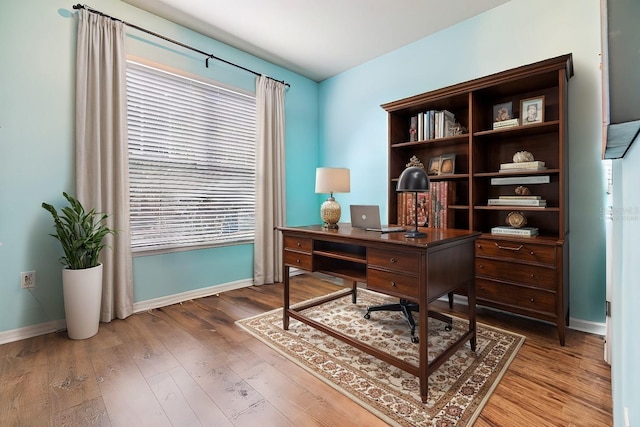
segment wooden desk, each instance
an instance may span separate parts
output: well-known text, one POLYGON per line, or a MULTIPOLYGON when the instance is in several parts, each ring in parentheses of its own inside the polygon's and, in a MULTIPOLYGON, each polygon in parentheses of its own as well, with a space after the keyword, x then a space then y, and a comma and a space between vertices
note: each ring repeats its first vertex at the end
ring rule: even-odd
POLYGON ((419 377, 421 399, 426 402, 428 393, 427 380, 429 375, 469 339, 473 352, 476 346, 475 296, 474 276, 475 254, 474 242, 480 233, 471 231, 447 229, 424 229, 429 237, 417 239, 404 238, 404 233, 384 234, 353 228, 348 224, 340 224, 339 230, 323 230, 321 226, 287 227, 278 228, 283 232, 284 296, 283 326, 286 331, 289 327, 289 317, 295 318, 378 358, 419 377), (419 303, 419 366, 413 365, 343 334, 301 314, 301 310, 351 294, 354 304, 357 296, 356 282, 366 283, 368 289, 392 296, 419 303), (429 363, 427 357, 428 339, 427 304, 463 286, 467 287, 469 323, 469 329, 449 348, 429 363), (352 287, 332 297, 328 296, 292 310, 289 299, 289 280, 290 266, 312 272, 320 272, 350 280, 352 287))

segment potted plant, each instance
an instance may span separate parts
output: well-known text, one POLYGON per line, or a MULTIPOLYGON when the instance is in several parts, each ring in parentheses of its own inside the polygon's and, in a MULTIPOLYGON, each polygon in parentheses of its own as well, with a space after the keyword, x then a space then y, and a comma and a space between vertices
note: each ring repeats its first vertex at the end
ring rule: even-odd
POLYGON ((93 209, 87 212, 78 200, 63 191, 63 196, 68 200, 69 206, 63 207, 59 212, 51 205, 43 202, 41 206, 51 214, 54 220, 55 234, 50 234, 57 239, 61 244, 64 254, 59 260, 65 267, 63 271, 63 289, 66 321, 68 334, 71 339, 86 339, 96 334, 98 330, 100 314, 102 289, 102 265, 98 260, 101 250, 108 246, 103 242, 106 236, 115 232, 104 224, 108 214, 98 213, 93 209))

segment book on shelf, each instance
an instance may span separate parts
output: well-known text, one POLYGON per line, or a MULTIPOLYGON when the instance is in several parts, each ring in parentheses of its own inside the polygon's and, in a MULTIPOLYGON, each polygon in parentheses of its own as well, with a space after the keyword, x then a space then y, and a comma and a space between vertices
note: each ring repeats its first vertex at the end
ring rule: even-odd
POLYGON ((493 130, 512 127, 519 126, 519 120, 516 118, 512 119, 494 122, 493 125, 493 130))
POLYGON ((505 235, 518 236, 529 237, 533 236, 538 235, 538 227, 525 227, 517 228, 509 226, 496 226, 491 229, 491 234, 505 235))
POLYGON ((500 165, 499 172, 503 173, 516 172, 526 171, 543 170, 547 169, 544 162, 540 161, 530 161, 532 162, 509 163, 505 163, 500 165))
POLYGON ((409 140, 410 142, 414 142, 418 140, 418 134, 417 136, 418 126, 418 116, 416 115, 410 118, 409 136, 409 140))
POLYGON ((542 207, 546 207, 546 200, 536 199, 502 199, 488 199, 488 206, 521 206, 542 207))
POLYGON ((503 185, 526 184, 539 184, 550 183, 550 175, 535 175, 533 176, 521 176, 507 177, 491 178, 491 185, 503 185))
POLYGON ((521 162, 503 163, 500 165, 500 169, 506 169, 504 170, 511 169, 533 169, 535 170, 545 166, 545 161, 529 161, 527 162, 521 162))
POLYGON ((499 199, 510 200, 540 200, 542 196, 532 195, 501 195, 500 194, 499 199))

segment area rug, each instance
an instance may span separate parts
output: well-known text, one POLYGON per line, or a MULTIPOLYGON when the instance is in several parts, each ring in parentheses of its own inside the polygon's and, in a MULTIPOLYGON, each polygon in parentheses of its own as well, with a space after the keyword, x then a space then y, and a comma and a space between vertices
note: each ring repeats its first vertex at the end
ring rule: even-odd
MULTIPOLYGON (((420 399, 418 378, 294 319, 290 320, 290 329, 286 332, 282 327, 282 308, 235 322, 242 328, 364 407, 389 424, 397 426, 471 426, 524 341, 524 336, 477 323, 477 352, 472 352, 468 343, 454 354, 428 378, 428 402, 424 403, 420 399)), ((399 312, 373 312, 369 320, 363 318, 367 306, 397 301, 377 293, 359 288, 357 303, 352 304, 350 295, 303 311, 306 316, 392 354, 417 366, 418 362, 418 345, 411 342, 408 324, 399 312)), ((429 318, 429 361, 434 358, 469 327, 466 320, 453 317, 453 331, 447 331, 443 322, 429 318)))

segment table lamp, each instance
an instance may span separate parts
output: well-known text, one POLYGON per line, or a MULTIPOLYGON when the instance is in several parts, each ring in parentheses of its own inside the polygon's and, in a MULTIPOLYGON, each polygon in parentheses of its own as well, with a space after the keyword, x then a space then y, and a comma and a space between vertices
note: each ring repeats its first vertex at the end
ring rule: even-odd
POLYGON ((429 190, 429 178, 424 168, 417 166, 412 166, 405 169, 399 177, 396 189, 397 192, 415 192, 415 199, 414 203, 415 207, 415 229, 405 233, 405 237, 414 238, 426 237, 428 234, 418 231, 418 201, 417 203, 418 192, 425 192, 429 190))
POLYGON ((323 227, 327 229, 338 229, 338 224, 341 214, 341 208, 338 202, 334 200, 333 193, 343 193, 350 192, 350 171, 346 168, 339 168, 321 167, 316 169, 316 182, 315 193, 330 193, 329 199, 322 203, 320 213, 322 219, 324 223, 323 227))

